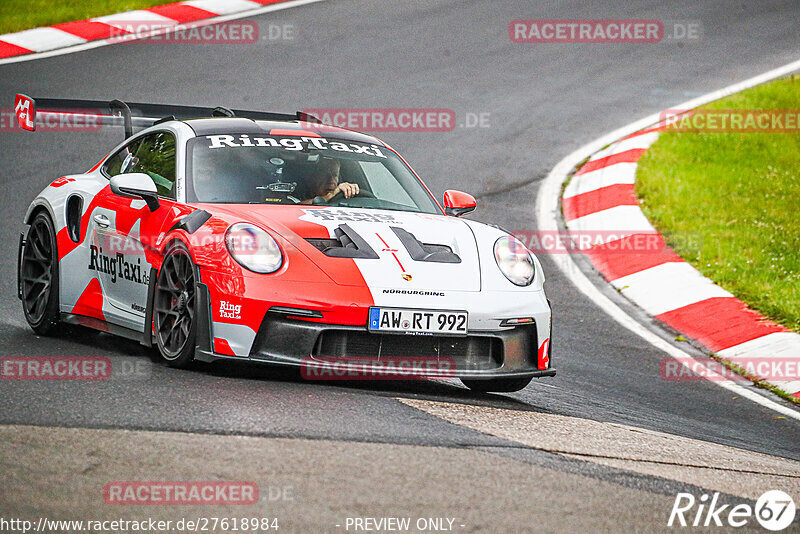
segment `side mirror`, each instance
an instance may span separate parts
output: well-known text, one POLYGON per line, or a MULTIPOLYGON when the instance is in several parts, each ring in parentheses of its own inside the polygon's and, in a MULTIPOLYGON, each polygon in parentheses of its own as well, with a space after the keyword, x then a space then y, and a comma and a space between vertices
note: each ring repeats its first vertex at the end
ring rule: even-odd
POLYGON ((447 190, 444 194, 444 199, 445 213, 448 215, 459 217, 476 209, 477 205, 475 198, 471 195, 460 191, 452 190, 447 190))
POLYGON ((156 210, 160 205, 155 184, 149 175, 142 173, 128 173, 116 175, 110 179, 110 186, 113 193, 119 196, 141 198, 146 202, 151 212, 156 210))

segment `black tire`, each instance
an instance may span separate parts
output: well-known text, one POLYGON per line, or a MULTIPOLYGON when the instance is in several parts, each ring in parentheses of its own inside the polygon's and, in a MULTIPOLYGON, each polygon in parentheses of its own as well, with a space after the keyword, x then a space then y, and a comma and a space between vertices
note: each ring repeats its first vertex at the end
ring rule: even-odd
POLYGON ((197 271, 187 247, 180 242, 174 242, 168 248, 158 274, 153 301, 153 313, 156 342, 160 354, 169 366, 177 368, 188 368, 192 366, 194 358, 197 323, 197 271))
POLYGON ((59 269, 56 236, 53 224, 48 213, 42 210, 34 217, 27 234, 23 255, 20 260, 19 271, 23 310, 27 322, 36 333, 42 335, 51 335, 59 326, 59 269))
POLYGON ((484 393, 493 392, 502 392, 502 393, 519 391, 523 389, 531 382, 533 377, 522 377, 520 378, 481 379, 460 379, 462 383, 472 391, 484 393))

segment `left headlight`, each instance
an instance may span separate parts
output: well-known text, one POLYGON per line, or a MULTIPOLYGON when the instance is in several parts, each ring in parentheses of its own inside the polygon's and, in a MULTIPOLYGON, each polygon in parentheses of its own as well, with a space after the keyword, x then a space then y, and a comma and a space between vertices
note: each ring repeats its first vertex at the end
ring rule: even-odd
POLYGON ((519 286, 527 286, 531 284, 534 278, 535 271, 534 264, 531 254, 522 242, 511 235, 500 237, 495 243, 494 248, 494 254, 498 267, 508 280, 519 286))
POLYGON ((283 259, 281 250, 274 238, 261 228, 248 223, 236 223, 229 227, 225 236, 226 247, 233 258, 242 266, 254 272, 264 274, 273 273, 281 267, 283 259))

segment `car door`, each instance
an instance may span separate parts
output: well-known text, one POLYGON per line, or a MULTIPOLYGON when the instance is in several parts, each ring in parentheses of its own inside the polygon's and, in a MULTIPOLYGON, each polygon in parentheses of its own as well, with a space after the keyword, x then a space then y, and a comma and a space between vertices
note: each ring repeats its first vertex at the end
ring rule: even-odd
POLYGON ((132 141, 109 160, 104 170, 109 179, 121 173, 146 173, 153 179, 159 195, 160 207, 152 212, 143 199, 118 196, 107 187, 96 197, 96 207, 91 215, 92 241, 90 247, 89 267, 97 272, 104 297, 104 313, 107 321, 142 332, 144 325, 150 271, 158 245, 157 241, 164 225, 171 216, 176 196, 176 138, 172 132, 164 131, 145 135, 132 141))

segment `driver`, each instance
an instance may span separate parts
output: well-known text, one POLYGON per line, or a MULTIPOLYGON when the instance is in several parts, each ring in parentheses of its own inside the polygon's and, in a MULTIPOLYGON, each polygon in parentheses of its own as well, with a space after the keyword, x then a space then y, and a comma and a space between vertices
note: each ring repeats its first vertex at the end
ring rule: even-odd
POLYGON ((311 176, 309 189, 311 198, 302 201, 301 204, 315 204, 326 203, 338 194, 343 194, 345 198, 351 198, 359 194, 359 188, 357 184, 345 182, 339 182, 340 178, 340 163, 338 159, 327 157, 323 157, 317 166, 315 173, 311 176))

